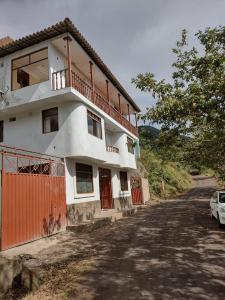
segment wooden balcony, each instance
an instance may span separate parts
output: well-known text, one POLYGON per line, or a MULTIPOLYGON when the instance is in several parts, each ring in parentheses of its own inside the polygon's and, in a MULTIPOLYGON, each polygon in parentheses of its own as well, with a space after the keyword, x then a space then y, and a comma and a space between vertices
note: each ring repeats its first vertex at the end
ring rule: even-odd
POLYGON ((69 86, 69 82, 71 81, 71 86, 79 92, 93 103, 110 116, 119 123, 135 135, 138 136, 138 129, 129 122, 116 108, 111 105, 105 97, 98 92, 89 84, 79 76, 75 72, 71 71, 71 78, 69 75, 68 69, 65 69, 52 73, 52 90, 58 90, 69 86))

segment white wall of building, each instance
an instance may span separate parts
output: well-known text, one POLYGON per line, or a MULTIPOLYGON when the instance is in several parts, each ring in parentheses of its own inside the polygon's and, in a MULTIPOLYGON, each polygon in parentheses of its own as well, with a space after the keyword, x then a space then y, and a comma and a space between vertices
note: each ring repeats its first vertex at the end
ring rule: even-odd
MULTIPOLYGON (((94 164, 89 161, 83 161, 74 159, 66 158, 66 185, 67 205, 71 204, 82 203, 92 201, 100 200, 99 181, 99 173, 98 168, 104 166, 100 165, 94 164), (78 194, 76 190, 76 175, 75 166, 76 162, 85 163, 83 164, 91 165, 93 169, 93 183, 94 189, 93 193, 87 194, 78 194)), ((113 198, 126 197, 131 196, 130 181, 130 176, 128 170, 128 191, 121 191, 120 184, 120 177, 119 175, 120 169, 110 168, 111 172, 112 182, 112 194, 113 198)))
POLYGON ((101 118, 102 126, 102 139, 94 136, 88 133, 87 114, 87 107, 82 103, 76 102, 72 102, 61 103, 60 101, 57 103, 43 106, 42 109, 30 109, 20 113, 6 114, 8 115, 3 114, 0 119, 4 121, 4 143, 11 146, 19 147, 38 152, 64 157, 78 157, 84 159, 91 159, 97 162, 119 167, 124 168, 131 168, 135 169, 136 166, 135 155, 129 153, 127 149, 127 136, 124 132, 112 133, 111 142, 112 146, 119 147, 119 153, 107 152, 106 147, 104 120, 105 119, 101 118), (42 110, 51 108, 54 107, 58 107, 59 130, 54 132, 42 134, 42 110), (10 118, 16 118, 15 122, 10 122, 10 118))
POLYGON ((10 89, 7 95, 8 104, 5 108, 0 106, 0 120, 4 120, 4 139, 3 143, 8 145, 57 156, 66 157, 66 174, 67 204, 78 203, 99 200, 99 179, 98 170, 99 166, 111 169, 113 198, 117 198, 123 196, 130 196, 130 183, 128 182, 129 190, 126 192, 121 192, 120 187, 119 172, 120 168, 127 170, 136 168, 136 163, 135 156, 127 151, 127 136, 134 137, 128 130, 121 125, 73 88, 69 88, 56 91, 52 91, 52 80, 51 76, 52 72, 61 70, 67 67, 67 61, 52 44, 52 39, 16 52, 3 58, 0 58, 0 89, 6 90, 10 89), (23 88, 15 91, 11 91, 11 60, 38 50, 48 46, 49 72, 49 80, 44 82, 23 88), (87 164, 88 160, 93 167, 94 193, 87 195, 81 195, 76 193, 75 181, 76 177, 75 170, 75 162, 80 160, 87 164), (48 109, 54 107, 58 107, 59 116, 59 131, 44 134, 42 132, 42 110, 48 109), (87 108, 97 115, 101 118, 102 126, 102 140, 88 133, 87 116, 87 108), (120 153, 106 152, 106 145, 110 145, 118 148, 120 153), (106 121, 110 124, 114 126, 114 131, 108 131, 105 135, 105 127, 106 121), (10 123, 9 119, 15 117, 16 121, 10 123))

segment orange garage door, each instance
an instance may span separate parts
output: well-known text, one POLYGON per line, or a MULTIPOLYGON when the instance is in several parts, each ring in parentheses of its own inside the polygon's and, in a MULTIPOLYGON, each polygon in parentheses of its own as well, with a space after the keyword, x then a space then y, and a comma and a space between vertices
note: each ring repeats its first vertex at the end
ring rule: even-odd
POLYGON ((4 152, 1 153, 2 157, 2 205, 1 250, 7 249, 64 230, 66 226, 66 211, 65 188, 64 164, 61 160, 24 154, 12 151, 4 152))

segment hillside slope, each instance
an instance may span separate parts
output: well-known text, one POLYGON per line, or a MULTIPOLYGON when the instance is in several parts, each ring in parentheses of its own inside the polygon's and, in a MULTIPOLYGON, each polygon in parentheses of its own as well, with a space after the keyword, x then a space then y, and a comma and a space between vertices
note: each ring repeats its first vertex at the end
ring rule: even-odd
POLYGON ((162 197, 164 198, 174 196, 183 192, 187 190, 193 186, 193 181, 191 175, 187 171, 184 166, 180 163, 175 161, 172 162, 167 159, 168 156, 161 150, 159 155, 159 153, 153 150, 152 145, 154 145, 154 140, 159 134, 161 131, 151 126, 142 126, 139 129, 140 136, 141 152, 141 161, 147 171, 148 180, 149 182, 151 195, 154 197, 162 197))

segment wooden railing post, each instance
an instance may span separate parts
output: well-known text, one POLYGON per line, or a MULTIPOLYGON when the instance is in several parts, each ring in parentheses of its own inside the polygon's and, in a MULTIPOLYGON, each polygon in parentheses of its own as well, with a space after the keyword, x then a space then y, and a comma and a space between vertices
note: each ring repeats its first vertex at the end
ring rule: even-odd
POLYGON ((127 104, 128 112, 128 119, 130 123, 130 111, 129 104, 127 104))
POLYGON ((108 110, 109 116, 111 111, 110 108, 110 104, 109 89, 109 82, 106 78, 106 86, 107 98, 109 107, 108 105, 108 110))
POLYGON ((130 114, 130 108, 129 104, 127 104, 128 112, 128 118, 130 125, 129 125, 131 129, 131 125, 130 114))
POLYGON ((90 67, 90 76, 91 80, 92 92, 92 100, 94 104, 95 102, 94 87, 93 72, 93 65, 92 61, 89 61, 90 67))
POLYGON ((65 40, 67 43, 67 52, 68 68, 68 82, 67 82, 69 87, 73 86, 72 85, 72 71, 71 73, 72 69, 71 59, 71 55, 70 42, 73 40, 68 36, 62 39, 65 40))
POLYGON ((121 107, 121 99, 119 98, 122 96, 118 93, 119 107, 120 116, 120 120, 122 120, 122 116, 121 107))
POLYGON ((110 81, 106 80, 106 84, 107 98, 107 99, 110 104, 109 91, 109 82, 110 81))

